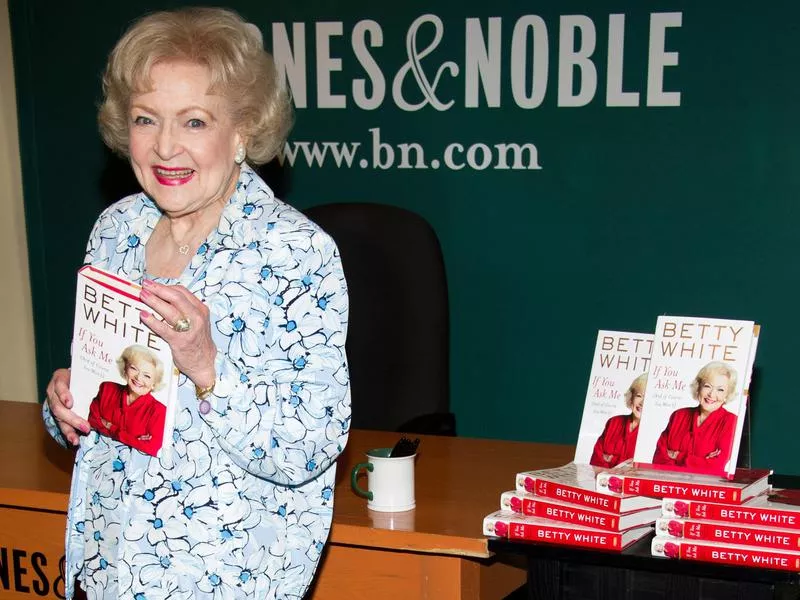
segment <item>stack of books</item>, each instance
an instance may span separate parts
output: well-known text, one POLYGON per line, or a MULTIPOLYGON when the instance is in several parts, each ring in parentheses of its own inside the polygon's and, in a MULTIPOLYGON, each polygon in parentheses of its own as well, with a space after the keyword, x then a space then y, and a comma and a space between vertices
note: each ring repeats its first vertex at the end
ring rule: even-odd
POLYGON ((671 497, 663 500, 661 517, 656 522, 656 535, 651 544, 652 555, 669 558, 701 561, 793 571, 800 571, 800 493, 796 490, 768 490, 741 503, 723 502, 671 497))
MULTIPOLYGON (((662 512, 662 499, 738 504, 767 491, 769 471, 736 469, 760 327, 752 321, 660 316, 653 334, 603 330, 598 332, 574 460, 560 468, 518 473, 515 490, 501 493, 501 509, 484 517, 483 530, 486 535, 619 551, 650 533, 653 524, 662 512)), ((669 549, 681 546, 673 540, 669 549)))
POLYGON ((501 494, 499 511, 495 511, 484 518, 483 529, 485 535, 506 537, 510 539, 536 541, 564 545, 620 551, 651 532, 653 523, 661 513, 661 502, 658 498, 595 491, 595 479, 598 469, 589 465, 572 462, 562 467, 518 473, 516 477, 516 489, 501 494))

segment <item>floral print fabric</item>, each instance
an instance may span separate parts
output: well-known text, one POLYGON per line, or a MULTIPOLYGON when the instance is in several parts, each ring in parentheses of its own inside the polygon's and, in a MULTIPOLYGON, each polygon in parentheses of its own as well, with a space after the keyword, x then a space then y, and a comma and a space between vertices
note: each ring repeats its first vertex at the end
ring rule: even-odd
MULTIPOLYGON (((73 474, 67 533, 67 597, 71 599, 76 575, 89 598, 120 598, 125 600, 270 598, 301 599, 311 580, 331 526, 336 459, 347 442, 350 420, 349 380, 344 348, 347 325, 348 297, 338 252, 332 239, 296 210, 276 199, 261 179, 245 165, 218 227, 200 247, 180 279, 159 281, 184 285, 210 307, 212 335, 218 349, 216 363, 217 380, 210 414, 200 415, 192 381, 180 376, 176 424, 168 450, 156 459, 95 432, 81 438, 73 474)), ((139 282, 145 275, 145 245, 161 213, 144 193, 123 199, 105 211, 94 226, 85 261, 139 282)), ((53 436, 65 443, 45 402, 44 419, 53 436)))

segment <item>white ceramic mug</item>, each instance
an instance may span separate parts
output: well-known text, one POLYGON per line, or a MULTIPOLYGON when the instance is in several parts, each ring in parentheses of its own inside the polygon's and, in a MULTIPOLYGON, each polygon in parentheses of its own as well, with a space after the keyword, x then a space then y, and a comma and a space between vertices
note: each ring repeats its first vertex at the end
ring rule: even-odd
POLYGON ((368 499, 368 508, 374 511, 385 512, 398 512, 410 510, 415 508, 415 488, 414 469, 416 454, 402 457, 390 457, 391 448, 378 448, 367 451, 366 455, 369 462, 358 463, 351 471, 351 482, 355 493, 368 499), (360 488, 357 480, 361 469, 367 469, 367 491, 360 488))

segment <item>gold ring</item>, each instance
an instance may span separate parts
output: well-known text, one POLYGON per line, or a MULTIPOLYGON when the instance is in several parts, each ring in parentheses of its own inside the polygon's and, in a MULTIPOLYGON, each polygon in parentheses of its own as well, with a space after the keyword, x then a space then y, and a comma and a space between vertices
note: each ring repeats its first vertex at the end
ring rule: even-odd
POLYGON ((174 323, 173 329, 177 332, 185 332, 189 330, 191 326, 191 322, 189 318, 185 316, 183 316, 174 323))

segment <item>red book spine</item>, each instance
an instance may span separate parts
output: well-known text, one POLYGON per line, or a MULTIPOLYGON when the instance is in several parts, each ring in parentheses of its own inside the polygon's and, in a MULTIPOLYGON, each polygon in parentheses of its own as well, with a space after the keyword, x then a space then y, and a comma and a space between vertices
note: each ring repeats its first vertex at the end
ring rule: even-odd
POLYGON ((671 520, 669 524, 671 533, 674 525, 682 530, 682 537, 686 539, 711 541, 720 543, 733 544, 771 548, 782 550, 796 551, 800 550, 800 533, 787 531, 783 532, 743 527, 732 524, 721 524, 698 521, 687 521, 671 520))
POLYGON ((737 548, 731 547, 723 548, 712 544, 694 543, 682 543, 680 550, 680 557, 685 559, 739 565, 793 571, 800 571, 800 554, 794 553, 762 550, 750 548, 737 548))
POLYGON ((523 498, 522 503, 522 510, 523 514, 535 516, 559 521, 572 523, 609 531, 618 531, 619 518, 617 516, 572 506, 568 507, 539 499, 523 498))
POLYGON ((535 495, 547 497, 570 503, 591 507, 609 512, 619 512, 620 502, 619 498, 605 494, 550 481, 538 477, 535 481, 534 491, 535 495))
POLYGON ((562 527, 527 523, 517 523, 511 522, 508 534, 509 539, 526 540, 562 545, 590 548, 618 550, 621 546, 622 537, 620 533, 602 532, 596 532, 572 529, 567 526, 562 527))
POLYGON ((622 480, 622 491, 626 494, 647 496, 661 498, 666 497, 679 499, 706 500, 721 503, 729 503, 738 504, 741 500, 741 489, 719 485, 711 485, 694 483, 666 481, 662 480, 640 478, 633 476, 621 476, 622 480))
POLYGON ((790 528, 800 528, 800 512, 795 511, 763 508, 756 507, 750 508, 743 506, 728 506, 706 502, 691 502, 689 510, 689 515, 694 518, 762 525, 767 527, 790 528))

